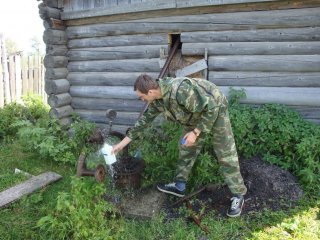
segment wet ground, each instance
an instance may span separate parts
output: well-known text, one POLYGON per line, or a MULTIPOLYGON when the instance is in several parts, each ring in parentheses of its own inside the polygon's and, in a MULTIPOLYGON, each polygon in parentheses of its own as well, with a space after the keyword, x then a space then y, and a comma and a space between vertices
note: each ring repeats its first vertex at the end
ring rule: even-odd
MULTIPOLYGON (((282 169, 274 165, 268 164, 258 157, 255 157, 251 159, 241 159, 240 162, 241 172, 248 190, 248 191, 245 197, 245 203, 243 208, 242 215, 252 212, 259 212, 265 209, 278 210, 283 210, 295 204, 303 196, 303 192, 298 183, 296 178, 289 172, 282 169)), ((232 195, 227 186, 222 186, 212 191, 204 191, 195 197, 191 198, 191 202, 195 211, 198 212, 201 208, 203 212, 214 211, 219 216, 224 217, 230 204, 230 199, 232 195)), ((179 199, 170 197, 169 197, 165 203, 164 209, 168 213, 168 217, 176 217, 180 215, 179 207, 185 203, 179 204, 173 208, 169 206, 179 199)))

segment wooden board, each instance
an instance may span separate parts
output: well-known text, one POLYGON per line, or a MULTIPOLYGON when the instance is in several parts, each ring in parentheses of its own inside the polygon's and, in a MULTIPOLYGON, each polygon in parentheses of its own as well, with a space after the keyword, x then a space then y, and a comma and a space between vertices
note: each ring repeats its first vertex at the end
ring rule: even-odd
POLYGON ((176 71, 176 77, 181 77, 188 76, 197 72, 201 71, 205 69, 207 69, 207 64, 206 60, 202 59, 194 63, 176 71))
POLYGON ((27 195, 44 187, 51 183, 56 181, 62 178, 62 176, 56 173, 52 172, 47 172, 36 176, 32 177, 24 182, 8 189, 4 191, 0 192, 0 208, 2 208, 26 195, 27 195))

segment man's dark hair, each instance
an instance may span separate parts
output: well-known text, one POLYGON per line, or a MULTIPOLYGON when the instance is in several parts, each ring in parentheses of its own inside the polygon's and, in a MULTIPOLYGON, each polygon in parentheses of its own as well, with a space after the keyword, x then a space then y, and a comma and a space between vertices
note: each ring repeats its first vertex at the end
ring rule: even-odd
POLYGON ((149 90, 156 89, 160 88, 159 87, 159 85, 157 81, 148 75, 146 74, 141 74, 136 80, 134 84, 134 91, 140 90, 138 91, 142 92, 140 93, 147 94, 149 90))

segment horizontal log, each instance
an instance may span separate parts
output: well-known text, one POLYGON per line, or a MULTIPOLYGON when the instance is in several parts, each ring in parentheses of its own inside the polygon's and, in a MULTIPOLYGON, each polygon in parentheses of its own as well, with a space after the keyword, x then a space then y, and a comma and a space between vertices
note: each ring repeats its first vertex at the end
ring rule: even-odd
POLYGON ((305 120, 317 125, 320 125, 320 119, 305 119, 305 120))
MULTIPOLYGON (((92 110, 74 109, 75 113, 79 115, 82 118, 88 121, 98 123, 109 123, 110 120, 106 118, 106 111, 96 110, 92 110)), ((135 123, 137 121, 139 114, 138 112, 117 112, 117 117, 113 120, 113 124, 124 125, 131 125, 135 123)))
POLYGON ((306 27, 304 28, 297 28, 263 29, 264 30, 255 29, 235 31, 208 31, 186 32, 181 32, 181 42, 186 43, 199 43, 228 42, 263 42, 268 41, 272 42, 293 41, 320 41, 320 27, 306 27))
POLYGON ((53 8, 49 7, 43 3, 41 3, 38 5, 40 18, 45 19, 45 20, 48 19, 52 18, 56 19, 60 19, 61 18, 60 15, 61 10, 57 9, 58 8, 53 8))
POLYGON ((43 21, 43 25, 46 30, 49 29, 59 30, 63 30, 64 31, 66 27, 65 26, 63 21, 59 19, 49 18, 51 19, 47 19, 43 21))
POLYGON ((64 126, 70 126, 71 125, 73 121, 71 117, 64 117, 66 118, 62 118, 58 120, 61 125, 64 126))
POLYGON ((320 8, 310 8, 306 9, 281 10, 267 11, 245 12, 232 13, 214 14, 191 15, 157 18, 155 18, 112 23, 87 25, 81 26, 72 26, 67 28, 67 34, 69 39, 80 38, 113 35, 133 34, 149 32, 149 33, 166 32, 206 31, 240 30, 259 29, 302 27, 318 27, 320 22, 320 18, 319 14, 320 8))
MULTIPOLYGON (((94 8, 93 6, 90 7, 90 11, 88 11, 89 8, 83 7, 77 11, 70 11, 71 9, 67 7, 65 11, 62 15, 63 19, 69 20, 72 19, 87 18, 89 17, 106 16, 118 14, 123 14, 141 12, 155 11, 173 9, 201 7, 208 7, 216 5, 224 5, 245 3, 255 2, 253 3, 262 2, 271 2, 275 0, 214 0, 216 1, 208 0, 194 0, 188 1, 182 0, 170 1, 159 0, 155 1, 144 1, 135 3, 130 1, 130 4, 119 4, 111 7, 106 5, 103 7, 94 8)), ((129 1, 124 1, 127 3, 129 1)))
POLYGON ((157 58, 152 59, 139 59, 117 60, 112 60, 78 61, 70 62, 68 65, 68 70, 71 72, 86 72, 90 71, 97 72, 103 72, 107 71, 116 72, 160 72, 159 59, 157 58))
MULTIPOLYGON (((83 86, 85 85, 106 86, 133 86, 134 83, 138 76, 142 74, 141 72, 82 72, 70 72, 68 76, 68 80, 72 86, 80 85, 83 86)), ((158 72, 147 72, 145 73, 154 78, 157 78, 159 74, 158 72)))
POLYGON ((238 4, 247 3, 254 2, 252 3, 267 2, 274 2, 274 0, 232 0, 176 0, 176 7, 179 8, 184 8, 195 7, 204 6, 221 5, 238 4))
POLYGON ((291 9, 281 10, 253 11, 240 12, 232 13, 226 13, 191 15, 176 16, 166 17, 161 17, 145 19, 141 19, 130 21, 126 21, 127 23, 132 22, 140 23, 141 22, 146 23, 150 22, 155 23, 179 23, 183 22, 185 24, 193 23, 204 24, 222 24, 252 25, 256 25, 283 26, 281 27, 288 26, 297 27, 303 25, 308 27, 315 26, 319 26, 319 12, 320 8, 313 8, 291 9))
POLYGON ((57 79, 59 80, 54 80, 46 81, 45 84, 45 90, 47 94, 58 94, 65 93, 69 92, 70 87, 70 83, 65 79, 57 79))
POLYGON ((45 73, 45 78, 46 80, 61 79, 65 79, 67 77, 68 73, 68 69, 66 68, 46 68, 45 73))
MULTIPOLYGON (((242 103, 255 104, 276 103, 288 105, 296 105, 311 106, 320 107, 320 88, 306 88, 300 87, 302 88, 294 87, 296 88, 290 87, 254 87, 234 87, 234 89, 239 90, 242 88, 246 91, 247 98, 240 101, 242 103)), ((224 94, 228 95, 229 91, 229 87, 224 86, 220 88, 224 94)))
POLYGON ((66 56, 68 51, 68 50, 66 45, 53 45, 47 44, 46 47, 46 53, 47 55, 56 56, 66 56))
POLYGON ((295 55, 320 54, 320 41, 311 41, 307 42, 239 42, 217 43, 182 43, 182 55, 205 55, 205 49, 208 49, 208 54, 212 56, 213 55, 295 55))
POLYGON ((101 110, 105 110, 112 109, 116 111, 120 111, 139 112, 143 109, 144 103, 140 100, 117 99, 93 98, 89 98, 73 97, 71 106, 75 109, 80 109, 101 110))
POLYGON ((71 86, 70 90, 70 94, 72 97, 97 98, 104 98, 123 99, 128 99, 137 100, 138 98, 134 91, 132 87, 120 86, 71 86))
MULTIPOLYGON (((122 125, 112 124, 111 130, 114 131, 121 132, 119 133, 126 134, 127 131, 129 127, 132 127, 132 125, 122 125)), ((96 123, 96 126, 101 129, 106 129, 107 131, 108 132, 110 128, 109 122, 108 124, 102 123, 96 123)))
POLYGON ((71 105, 71 101, 72 99, 70 94, 68 93, 64 93, 60 94, 56 94, 58 95, 52 94, 51 93, 49 97, 48 98, 48 103, 52 108, 61 107, 67 105, 71 105))
POLYGON ((69 49, 79 48, 102 47, 108 47, 125 46, 148 45, 160 45, 167 44, 168 42, 168 38, 167 34, 163 33, 161 34, 145 34, 129 35, 113 36, 109 36, 97 38, 92 38, 72 39, 68 41, 68 45, 69 49))
POLYGON ((67 106, 63 106, 58 108, 51 108, 49 112, 49 115, 53 118, 60 119, 68 117, 72 115, 74 111, 73 110, 71 106, 69 105, 65 105, 67 106))
POLYGON ((89 11, 87 10, 88 8, 81 9, 80 11, 69 11, 65 12, 62 14, 62 18, 67 20, 71 19, 88 18, 86 17, 100 16, 109 15, 120 14, 137 12, 154 10, 163 9, 169 9, 177 7, 175 2, 170 2, 163 0, 159 0, 157 1, 146 1, 142 3, 130 4, 120 4, 112 7, 108 6, 105 8, 94 8, 89 11))
POLYGON ((43 37, 43 41, 47 44, 63 44, 63 45, 67 43, 67 37, 66 32, 62 30, 46 29, 44 32, 43 37))
POLYGON ((68 56, 70 60, 78 61, 85 60, 107 60, 128 59, 151 58, 160 58, 160 48, 167 48, 167 45, 143 45, 141 46, 129 46, 111 47, 89 48, 85 48, 68 51, 68 56))
POLYGON ((44 59, 44 64, 46 68, 62 68, 67 66, 68 64, 68 58, 65 56, 54 56, 47 54, 46 55, 44 59))
MULTIPOLYGON (((238 12, 259 11, 264 11, 286 9, 291 9, 310 8, 319 7, 320 5, 319 1, 317 0, 301 1, 303 0, 290 0, 286 1, 266 2, 257 3, 255 2, 243 4, 214 5, 210 4, 210 6, 203 6, 187 8, 178 8, 150 11, 129 13, 112 15, 105 15, 97 17, 84 18, 66 21, 69 26, 74 25, 82 25, 112 22, 122 21, 147 18, 164 17, 194 14, 224 13, 238 12)), ((64 4, 64 12, 72 10, 75 11, 76 9, 72 6, 68 8, 69 4, 64 4)), ((131 3, 136 2, 142 2, 137 0, 132 0, 131 3)), ((108 3, 108 7, 111 7, 112 5, 108 3)))
POLYGON ((319 72, 320 60, 320 55, 253 55, 255 56, 247 55, 241 56, 210 56, 208 62, 209 70, 220 71, 267 71, 274 72, 272 71, 297 72, 319 72))
POLYGON ((298 112, 302 117, 306 119, 319 119, 320 121, 320 109, 319 107, 315 107, 297 106, 293 106, 290 108, 292 108, 298 112))
POLYGON ((320 72, 304 72, 306 73, 294 72, 238 72, 210 71, 208 77, 209 80, 219 86, 258 86, 281 87, 320 87, 320 82, 319 75, 320 77, 320 72))
POLYGON ((64 0, 43 0, 43 1, 47 6, 55 8, 63 8, 64 4, 64 0))

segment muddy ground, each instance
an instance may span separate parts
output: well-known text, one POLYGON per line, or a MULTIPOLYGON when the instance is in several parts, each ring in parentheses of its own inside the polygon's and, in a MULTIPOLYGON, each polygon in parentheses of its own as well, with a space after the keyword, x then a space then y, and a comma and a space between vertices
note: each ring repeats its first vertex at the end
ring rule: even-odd
MULTIPOLYGON (((245 197, 245 203, 243 208, 242 215, 252 212, 259 212, 265 209, 280 210, 284 210, 293 205, 303 196, 303 192, 296 178, 291 173, 280 168, 274 165, 268 164, 258 157, 255 157, 251 159, 240 159, 241 172, 248 190, 248 191, 245 197)), ((193 197, 191 202, 195 211, 197 211, 202 208, 206 212, 213 211, 218 215, 225 217, 228 208, 230 204, 230 199, 232 195, 227 186, 223 186, 211 192, 207 191, 204 191, 195 197, 193 197)), ((179 199, 172 197, 168 197, 165 203, 164 208, 169 217, 179 217, 179 208, 183 203, 174 207, 170 207, 170 205, 179 199)))

